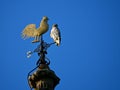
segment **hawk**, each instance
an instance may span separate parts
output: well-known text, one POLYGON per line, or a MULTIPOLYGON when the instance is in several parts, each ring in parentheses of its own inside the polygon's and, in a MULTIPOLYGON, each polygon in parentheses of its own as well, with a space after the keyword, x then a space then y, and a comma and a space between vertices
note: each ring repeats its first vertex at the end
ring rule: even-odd
POLYGON ((59 46, 61 42, 61 36, 60 31, 57 24, 53 24, 50 35, 51 37, 51 39, 52 37, 54 41, 57 46, 59 46))
POLYGON ((47 32, 49 27, 48 22, 49 18, 48 20, 48 17, 44 16, 41 21, 40 24, 40 25, 37 29, 35 24, 30 24, 26 26, 22 32, 22 36, 24 39, 32 37, 34 37, 34 40, 31 42, 33 43, 41 41, 39 40, 41 35, 47 32))

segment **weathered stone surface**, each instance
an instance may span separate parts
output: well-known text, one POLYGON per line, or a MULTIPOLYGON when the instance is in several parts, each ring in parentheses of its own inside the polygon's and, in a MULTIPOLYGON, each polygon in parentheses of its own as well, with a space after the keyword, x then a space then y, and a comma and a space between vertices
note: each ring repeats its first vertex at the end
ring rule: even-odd
POLYGON ((51 68, 47 67, 49 66, 45 64, 41 64, 37 70, 38 71, 34 72, 30 77, 29 75, 29 83, 31 88, 34 88, 34 90, 54 90, 55 86, 59 83, 60 80, 59 77, 57 77, 55 73, 53 73, 55 72, 49 69, 51 68))

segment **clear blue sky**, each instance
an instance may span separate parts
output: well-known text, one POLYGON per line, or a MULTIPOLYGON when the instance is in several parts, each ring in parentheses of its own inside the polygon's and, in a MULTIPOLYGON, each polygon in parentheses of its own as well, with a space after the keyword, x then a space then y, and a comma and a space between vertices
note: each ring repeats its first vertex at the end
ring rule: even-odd
POLYGON ((49 23, 50 27, 48 32, 44 36, 44 41, 51 42, 52 40, 49 35, 52 24, 57 23, 61 31, 62 37, 62 43, 60 47, 56 47, 54 44, 50 49, 49 47, 47 56, 51 61, 50 68, 55 71, 57 75, 61 78, 60 84, 56 88, 56 90, 120 90, 120 1, 118 0, 2 0, 0 3, 0 38, 1 42, 0 47, 1 52, 0 55, 0 90, 30 90, 27 81, 27 73, 36 66, 34 65, 38 59, 37 53, 35 54, 29 59, 26 58, 26 52, 30 50, 34 50, 38 44, 31 44, 32 39, 24 40, 21 37, 21 32, 27 24, 34 23, 38 26, 40 21, 43 16, 49 16, 49 23))

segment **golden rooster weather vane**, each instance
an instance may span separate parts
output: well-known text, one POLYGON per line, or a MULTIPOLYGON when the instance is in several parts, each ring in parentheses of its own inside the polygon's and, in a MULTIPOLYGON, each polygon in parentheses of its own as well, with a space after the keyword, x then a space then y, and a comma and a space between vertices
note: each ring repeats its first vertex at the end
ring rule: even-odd
POLYGON ((40 24, 40 25, 37 29, 35 24, 30 24, 26 26, 22 33, 22 37, 26 39, 27 38, 32 37, 36 38, 31 42, 36 43, 34 42, 39 42, 40 40, 39 39, 41 35, 47 32, 49 27, 48 22, 49 18, 48 20, 48 17, 44 16, 41 21, 40 24))

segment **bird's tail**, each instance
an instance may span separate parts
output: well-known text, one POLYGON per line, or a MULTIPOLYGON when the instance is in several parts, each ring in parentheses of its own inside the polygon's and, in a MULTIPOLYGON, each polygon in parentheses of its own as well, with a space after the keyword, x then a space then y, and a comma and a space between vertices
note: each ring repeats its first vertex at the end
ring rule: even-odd
POLYGON ((59 46, 60 46, 60 43, 61 41, 59 37, 56 41, 56 45, 59 46))
POLYGON ((26 26, 22 32, 22 36, 21 34, 22 38, 26 39, 32 37, 36 36, 33 34, 36 32, 36 28, 35 24, 30 24, 26 26))

